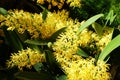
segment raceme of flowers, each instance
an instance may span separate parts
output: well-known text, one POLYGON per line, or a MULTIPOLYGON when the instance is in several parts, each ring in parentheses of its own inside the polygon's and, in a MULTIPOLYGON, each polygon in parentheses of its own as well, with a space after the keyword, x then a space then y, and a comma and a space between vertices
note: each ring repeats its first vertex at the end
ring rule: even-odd
POLYGON ((81 32, 79 42, 80 40, 80 47, 84 48, 88 49, 87 48, 91 51, 93 48, 95 54, 96 53, 100 53, 104 48, 111 40, 112 38, 113 28, 107 27, 102 31, 104 32, 100 35, 102 36, 100 36, 95 32, 86 28, 87 29, 85 29, 81 32))
MULTIPOLYGON (((108 64, 105 64, 104 61, 98 61, 95 66, 95 61, 97 61, 93 58, 88 58, 84 59, 81 57, 77 55, 76 54, 76 53, 78 49, 78 47, 81 43, 80 37, 84 37, 79 35, 78 36, 77 32, 79 28, 77 27, 79 26, 72 26, 68 27, 64 33, 60 34, 60 35, 57 39, 52 46, 54 51, 55 51, 54 54, 56 58, 57 62, 58 61, 62 68, 65 73, 66 73, 68 80, 89 80, 87 79, 92 80, 110 80, 111 76, 109 72, 108 73, 109 68, 108 64)), ((88 39, 86 40, 89 40, 89 36, 88 39)), ((87 38, 86 35, 85 37, 87 38)), ((72 22, 71 24, 73 24, 72 22)))
POLYGON ((38 32, 36 28, 39 27, 40 27, 40 26, 42 22, 42 16, 38 14, 32 14, 28 12, 24 12, 23 10, 18 11, 20 10, 13 10, 15 11, 9 10, 9 12, 8 10, 9 14, 1 17, 5 17, 3 19, 3 23, 2 21, 1 26, 5 25, 6 26, 9 28, 6 30, 12 30, 17 29, 19 33, 23 34, 25 31, 26 29, 30 34, 31 35, 33 36, 31 37, 37 38, 39 35, 39 30, 38 32), (39 24, 38 22, 39 20, 39 24))
MULTIPOLYGON (((23 34, 26 31, 28 31, 31 36, 31 38, 41 38, 43 39, 48 38, 55 32, 63 27, 65 27, 69 24, 67 24, 68 20, 67 22, 68 18, 68 12, 64 10, 63 9, 60 13, 60 11, 51 13, 52 12, 48 12, 48 14, 46 20, 43 20, 42 17, 42 13, 40 14, 35 14, 37 13, 33 14, 28 12, 26 12, 22 10, 18 11, 20 10, 15 10, 13 11, 12 10, 8 11, 9 13, 9 15, 5 16, 0 15, 1 17, 1 22, 2 22, 0 26, 6 25, 7 27, 8 25, 8 30, 12 30, 17 29, 19 33, 23 34)), ((72 20, 71 18, 70 20, 72 20)))
POLYGON ((37 0, 37 4, 38 3, 42 4, 49 3, 48 8, 49 9, 51 9, 52 5, 53 7, 57 6, 60 10, 62 8, 65 3, 69 4, 70 7, 80 7, 81 5, 80 1, 81 2, 80 0, 37 0))
MULTIPOLYGON (((10 14, 6 16, 0 15, 1 18, 0 19, 1 24, 0 25, 1 26, 5 25, 8 26, 8 30, 12 30, 17 29, 19 33, 23 34, 26 31, 28 31, 31 36, 31 38, 40 38, 44 39, 48 38, 54 33, 58 30, 64 27, 76 26, 80 26, 80 24, 77 20, 75 21, 71 20, 73 19, 68 18, 69 13, 68 12, 64 10, 51 13, 52 12, 48 12, 46 19, 47 20, 43 20, 42 17, 42 13, 40 14, 35 14, 37 13, 33 14, 28 12, 26 12, 22 10, 18 11, 18 10, 11 11, 10 9, 9 13, 10 14)), ((85 29, 81 32, 79 41, 80 43, 80 47, 86 48, 85 47, 87 46, 91 48, 92 49, 96 47, 97 47, 98 51, 97 49, 96 53, 102 51, 104 47, 109 43, 107 42, 110 42, 112 34, 113 29, 107 27, 102 34, 102 37, 98 36, 95 32, 88 30, 87 28, 85 29)))
POLYGON ((17 52, 19 53, 12 53, 11 58, 10 56, 10 60, 7 61, 7 66, 10 68, 16 66, 21 70, 23 70, 24 67, 29 68, 30 68, 34 65, 38 63, 45 62, 46 61, 45 56, 45 54, 43 53, 41 53, 36 50, 30 49, 32 48, 27 48, 27 49, 19 51, 17 52))
POLYGON ((95 59, 93 58, 88 58, 84 59, 81 57, 77 55, 73 55, 71 59, 69 61, 66 56, 65 58, 64 56, 64 60, 62 57, 61 59, 59 58, 61 60, 58 60, 62 62, 60 63, 63 70, 67 76, 67 79, 70 80, 89 80, 87 79, 92 80, 110 80, 111 76, 109 72, 108 73, 109 67, 109 65, 105 63, 103 62, 105 61, 98 61, 96 65, 95 64, 95 59))
MULTIPOLYGON (((84 48, 87 46, 94 48, 95 48, 93 44, 92 46, 93 41, 98 47, 96 48, 100 49, 100 52, 106 46, 111 39, 112 29, 110 28, 106 30, 106 29, 102 32, 105 32, 100 37, 94 32, 87 29, 87 28, 82 31, 79 36, 77 33, 81 24, 81 23, 76 20, 75 21, 69 18, 68 17, 68 12, 64 10, 60 12, 61 11, 50 13, 49 11, 45 20, 42 19, 42 14, 34 14, 27 12, 22 11, 24 10, 17 11, 19 10, 15 10, 13 11, 9 11, 9 15, 3 16, 2 15, 3 19, 0 19, 2 23, 1 22, 1 26, 5 25, 8 26, 8 30, 13 30, 17 29, 19 33, 23 33, 26 31, 28 31, 32 37, 33 38, 44 38, 42 39, 48 38, 55 32, 64 27, 67 27, 64 32, 61 33, 56 40, 57 41, 52 44, 52 49, 54 50, 53 54, 54 54, 56 59, 67 76, 68 80, 91 80, 109 80, 110 78, 110 73, 108 73, 109 68, 108 64, 106 64, 102 61, 98 61, 95 66, 94 62, 95 63, 96 62, 94 58, 88 58, 84 59, 80 56, 76 55, 76 53, 79 48, 79 46, 84 48)), ((36 51, 29 48, 28 48, 25 50, 19 51, 18 53, 12 54, 11 58, 8 61, 8 67, 18 66, 18 67, 21 71, 23 67, 27 67, 29 68, 39 62, 43 62, 45 61, 44 54, 40 54, 36 51)))

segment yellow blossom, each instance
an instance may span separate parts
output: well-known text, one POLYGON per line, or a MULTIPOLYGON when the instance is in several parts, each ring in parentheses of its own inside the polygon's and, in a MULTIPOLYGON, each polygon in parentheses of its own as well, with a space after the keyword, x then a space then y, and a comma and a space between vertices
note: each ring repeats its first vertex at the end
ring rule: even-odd
POLYGON ((67 76, 67 79, 70 80, 89 80, 87 79, 92 80, 110 80, 111 78, 111 76, 109 72, 108 73, 109 67, 110 66, 103 61, 98 61, 96 65, 95 64, 95 60, 94 58, 90 58, 84 59, 80 56, 76 55, 71 55, 71 56, 69 59, 67 55, 71 54, 70 53, 66 53, 66 55, 60 54, 59 52, 57 53, 57 52, 55 53, 57 61, 60 63, 61 67, 67 76))
POLYGON ((69 3, 70 7, 80 7, 81 5, 80 1, 81 2, 80 0, 37 0, 37 3, 43 4, 47 2, 48 4, 49 2, 48 9, 51 9, 51 6, 55 7, 56 5, 60 10, 66 2, 68 5, 69 3))
POLYGON ((46 0, 37 0, 38 3, 43 4, 44 4, 44 1, 46 0))
MULTIPOLYGON (((95 42, 99 41, 102 38, 100 37, 94 32, 87 29, 85 29, 79 34, 81 35, 77 35, 77 31, 79 30, 80 23, 76 21, 77 22, 73 22, 71 19, 68 23, 68 27, 66 28, 65 32, 61 33, 58 37, 56 41, 52 46, 54 51, 55 51, 54 54, 56 58, 56 59, 60 64, 61 67, 67 76, 67 79, 70 80, 89 80, 87 79, 92 80, 110 80, 111 76, 109 72, 108 71, 109 65, 107 64, 103 61, 98 61, 95 66, 96 59, 95 61, 95 59, 90 57, 85 59, 84 59, 80 56, 76 55, 76 53, 78 49, 79 45, 80 46, 84 48, 88 45, 90 45, 95 41, 93 40, 97 40, 95 42), (93 38, 98 38, 96 39, 93 38)), ((111 30, 110 33, 108 34, 111 34, 111 30)), ((106 34, 104 35, 109 35, 107 34, 106 34)), ((93 44, 92 46, 94 46, 93 44)))
MULTIPOLYGON (((4 16, 2 15, 0 15, 0 25, 3 23, 1 22, 4 22, 6 20, 4 16)), ((0 27, 1 27, 1 26, 0 26, 0 27)))
POLYGON ((81 0, 67 0, 67 4, 70 4, 70 7, 80 7, 81 5, 80 1, 81 3, 81 0))
POLYGON ((55 51, 67 54, 67 53, 70 54, 74 54, 75 53, 77 48, 79 44, 78 41, 78 37, 76 33, 77 33, 78 25, 79 27, 80 23, 76 21, 75 23, 73 20, 71 20, 67 22, 67 26, 68 26, 65 32, 59 35, 57 40, 53 45, 53 50, 55 50, 55 51))
POLYGON ((12 30, 16 29, 19 33, 23 34, 25 31, 29 31, 28 32, 31 36, 31 38, 41 38, 45 39, 50 37, 53 33, 62 28, 67 26, 68 18, 68 12, 65 10, 54 12, 53 13, 49 12, 48 13, 46 20, 43 20, 42 18, 42 14, 36 14, 38 13, 31 14, 33 13, 26 12, 22 10, 13 10, 15 11, 9 10, 11 11, 8 11, 10 15, 4 16, 5 20, 6 21, 2 22, 0 26, 4 25, 8 26, 7 30, 12 30))
POLYGON ((41 35, 42 38, 45 39, 43 38, 48 38, 55 32, 60 29, 64 27, 66 27, 66 23, 69 21, 67 21, 68 17, 68 12, 66 10, 62 10, 62 11, 53 12, 53 13, 48 12, 48 14, 46 18, 46 19, 42 25, 42 27, 40 27, 41 35))
POLYGON ((90 43, 92 39, 91 40, 91 35, 93 32, 89 30, 87 28, 85 29, 80 33, 79 38, 80 36, 79 42, 82 47, 84 47, 89 43, 90 43))
POLYGON ((44 4, 45 3, 49 3, 48 8, 49 9, 51 9, 51 6, 55 7, 56 5, 60 10, 64 4, 65 0, 58 0, 60 1, 52 0, 37 0, 37 3, 44 4))
POLYGON ((110 42, 112 38, 113 28, 106 27, 103 31, 102 35, 101 36, 91 30, 87 29, 87 28, 82 31, 79 36, 80 38, 79 39, 80 47, 84 48, 88 48, 92 50, 92 49, 96 48, 96 52, 94 51, 96 53, 100 53, 106 45, 110 42))
POLYGON ((96 42, 96 46, 100 47, 100 51, 102 51, 105 46, 111 41, 113 32, 113 28, 106 27, 104 30, 104 33, 103 31, 102 36, 99 40, 99 41, 96 42))
POLYGON ((13 53, 10 58, 11 59, 7 61, 7 66, 11 68, 11 67, 16 66, 21 70, 25 67, 28 68, 30 68, 37 63, 44 62, 45 62, 45 55, 43 54, 38 52, 38 51, 30 49, 31 48, 27 48, 27 49, 19 51, 18 53, 13 53))
POLYGON ((108 65, 106 64, 102 61, 98 61, 97 65, 95 66, 94 62, 95 64, 95 60, 96 59, 92 58, 88 59, 90 58, 86 59, 80 58, 76 60, 74 61, 75 60, 70 60, 66 63, 69 64, 67 66, 63 64, 62 67, 65 71, 65 72, 67 75, 68 80, 89 80, 87 79, 92 80, 110 80, 110 73, 106 72, 108 71, 108 65))
MULTIPOLYGON (((8 29, 6 30, 12 30, 17 29, 19 33, 23 34, 26 30, 30 33, 31 37, 32 36, 37 33, 39 33, 36 29, 38 26, 39 28, 42 22, 42 17, 38 14, 34 14, 27 12, 26 12, 22 10, 13 10, 15 11, 12 10, 7 11, 9 12, 9 15, 5 16, 3 17, 5 17, 5 21, 1 23, 0 27, 1 26, 4 25, 8 26, 8 29)), ((38 35, 36 36, 33 37, 35 38, 40 37, 38 35)))

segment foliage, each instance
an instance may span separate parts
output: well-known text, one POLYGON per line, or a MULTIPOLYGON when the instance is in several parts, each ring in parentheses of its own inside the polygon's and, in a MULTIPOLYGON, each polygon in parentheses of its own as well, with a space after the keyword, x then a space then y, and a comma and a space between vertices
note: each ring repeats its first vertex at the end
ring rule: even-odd
POLYGON ((29 0, 25 1, 21 0, 27 3, 27 7, 29 5, 32 11, 29 11, 29 9, 23 10, 15 9, 7 10, 1 7, 0 8, 0 30, 2 34, 0 34, 0 62, 0 75, 4 76, 0 78, 2 80, 40 80, 78 80, 89 80, 87 79, 94 80, 107 80, 114 79, 114 75, 110 74, 111 69, 110 65, 114 66, 112 61, 111 63, 110 61, 114 54, 113 53, 115 49, 119 49, 120 44, 120 40, 119 29, 117 29, 117 33, 115 37, 114 35, 116 31, 116 28, 119 24, 119 9, 119 5, 116 0, 110 1, 112 0, 103 1, 105 0, 100 0, 96 1, 92 0, 56 0, 51 1, 47 0, 46 1, 42 0, 29 0), (3 56, 6 59, 2 59, 3 56), (108 4, 106 7, 106 2, 108 4))
POLYGON ((77 7, 73 9, 71 9, 71 16, 74 18, 78 18, 80 21, 86 19, 84 20, 88 19, 88 18, 100 13, 108 13, 109 11, 109 9, 111 6, 112 1, 110 0, 97 0, 99 1, 93 0, 81 0, 81 4, 82 4, 80 8, 77 8, 77 7), (107 2, 107 6, 106 4, 107 2))
POLYGON ((120 10, 120 6, 119 8, 120 5, 119 0, 116 0, 116 2, 113 2, 113 4, 110 9, 115 11, 113 12, 117 15, 115 19, 113 25, 115 26, 119 26, 116 24, 120 24, 119 17, 120 19, 120 12, 119 14, 120 10))

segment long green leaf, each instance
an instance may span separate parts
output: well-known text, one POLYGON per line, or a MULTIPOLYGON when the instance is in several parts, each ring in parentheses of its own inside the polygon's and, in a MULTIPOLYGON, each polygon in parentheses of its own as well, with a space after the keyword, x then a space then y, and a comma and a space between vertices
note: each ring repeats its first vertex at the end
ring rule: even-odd
POLYGON ((14 51, 22 50, 23 49, 23 45, 15 31, 7 31, 6 26, 4 26, 3 29, 5 36, 5 38, 10 46, 12 47, 14 51))
POLYGON ((110 22, 110 26, 112 23, 115 19, 117 15, 115 15, 111 17, 110 22))
POLYGON ((37 4, 38 6, 44 10, 47 10, 47 12, 48 12, 50 11, 46 9, 48 8, 46 8, 39 4, 37 4))
POLYGON ((103 16, 105 15, 102 14, 98 14, 90 18, 80 26, 78 33, 78 34, 84 29, 89 26, 93 23, 98 19, 103 16))
POLYGON ((113 10, 110 10, 108 14, 105 19, 108 21, 110 21, 110 26, 114 20, 116 16, 116 14, 115 16, 113 10))
POLYGON ((44 21, 47 17, 48 12, 45 8, 42 13, 42 18, 44 21))
POLYGON ((112 19, 110 18, 113 17, 113 10, 110 10, 108 14, 105 19, 108 20, 112 19))
POLYGON ((108 44, 103 50, 99 56, 99 58, 97 59, 101 60, 105 60, 105 59, 110 53, 111 52, 116 48, 120 46, 120 34, 117 36, 110 42, 108 44))
POLYGON ((58 74, 63 73, 63 72, 59 66, 58 65, 60 64, 57 63, 52 51, 48 50, 46 50, 45 53, 46 62, 48 66, 48 71, 50 71, 50 73, 54 74, 58 74))
POLYGON ((117 15, 114 15, 113 9, 112 11, 111 9, 105 19, 108 21, 105 22, 104 29, 108 23, 109 21, 110 23, 109 24, 111 25, 117 15))
POLYGON ((25 43, 36 45, 47 45, 47 41, 41 40, 26 40, 25 43))
POLYGON ((51 51, 47 50, 46 51, 45 55, 46 57, 46 61, 49 66, 49 67, 51 70, 55 70, 55 59, 51 51))

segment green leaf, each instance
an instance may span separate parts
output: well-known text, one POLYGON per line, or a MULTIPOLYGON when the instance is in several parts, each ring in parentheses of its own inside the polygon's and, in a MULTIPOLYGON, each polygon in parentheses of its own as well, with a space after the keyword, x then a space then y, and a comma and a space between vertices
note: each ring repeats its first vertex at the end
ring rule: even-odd
POLYGON ((5 38, 10 46, 14 49, 13 50, 17 52, 18 50, 22 50, 23 49, 23 45, 15 31, 7 31, 6 26, 4 26, 3 29, 5 36, 5 38))
POLYGON ((104 61, 106 64, 109 59, 110 59, 110 55, 106 56, 106 58, 104 60, 104 61))
POLYGON ((5 15, 9 14, 8 13, 7 10, 3 9, 5 8, 0 7, 0 14, 5 15))
POLYGON ((15 29, 16 33, 22 42, 24 43, 24 41, 26 41, 29 37, 30 36, 26 33, 28 32, 26 31, 22 34, 21 34, 16 30, 15 29))
POLYGON ((115 15, 111 17, 110 21, 110 25, 111 25, 117 15, 115 15))
POLYGON ((48 12, 45 8, 42 13, 42 19, 45 20, 47 16, 48 12))
POLYGON ((90 18, 80 26, 78 33, 78 34, 87 27, 91 25, 93 23, 98 19, 103 16, 105 15, 102 14, 98 14, 90 18))
POLYGON ((108 20, 110 20, 113 15, 113 10, 110 10, 108 14, 105 19, 108 20))
POLYGON ((110 42, 108 44, 103 50, 100 54, 98 59, 101 60, 105 60, 105 59, 110 53, 111 52, 116 48, 120 46, 120 34, 117 36, 110 42))
POLYGON ((37 5, 44 10, 46 9, 49 13, 49 10, 48 10, 44 7, 38 3, 37 5))
POLYGON ((46 61, 49 66, 49 67, 51 70, 55 70, 55 59, 51 51, 47 50, 45 51, 46 53, 45 52, 46 60, 46 61))
POLYGON ((92 26, 97 34, 100 36, 103 30, 103 27, 99 24, 95 22, 92 24, 92 26))
POLYGON ((110 10, 108 14, 105 19, 107 20, 106 23, 105 27, 107 24, 109 20, 110 22, 110 26, 114 20, 116 16, 116 14, 115 16, 113 10, 110 10))
POLYGON ((79 48, 76 54, 84 57, 89 57, 89 55, 83 51, 83 50, 79 48))
POLYGON ((26 40, 25 43, 36 45, 47 45, 48 42, 44 40, 38 39, 40 40, 26 40))
POLYGON ((23 80, 51 80, 53 79, 49 76, 51 75, 45 72, 38 72, 40 73, 34 72, 27 72, 23 71, 25 72, 17 72, 15 75, 16 78, 23 80))
POLYGON ((38 63, 33 66, 36 71, 38 72, 42 69, 40 68, 44 65, 42 63, 38 63))
POLYGON ((39 4, 37 4, 39 7, 43 9, 42 15, 42 19, 45 20, 47 17, 47 13, 48 15, 49 10, 46 9, 46 8, 39 4))
POLYGON ((63 73, 63 72, 60 67, 60 66, 57 62, 54 56, 52 51, 48 50, 46 50, 45 53, 46 60, 47 68, 50 73, 54 75, 63 73), (58 67, 58 65, 59 65, 59 66, 58 67))
POLYGON ((56 80, 67 80, 67 76, 66 75, 62 75, 58 77, 56 77, 56 80))

